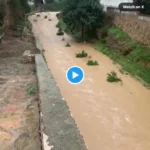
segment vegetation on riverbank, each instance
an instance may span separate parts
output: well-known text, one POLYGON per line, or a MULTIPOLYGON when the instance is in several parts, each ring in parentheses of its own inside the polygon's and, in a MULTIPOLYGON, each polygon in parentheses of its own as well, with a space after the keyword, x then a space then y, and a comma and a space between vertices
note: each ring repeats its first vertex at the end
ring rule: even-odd
MULTIPOLYGON (((134 41, 124 32, 119 28, 118 27, 114 27, 111 23, 111 19, 109 16, 105 17, 106 20, 103 22, 103 19, 102 20, 98 20, 100 23, 104 22, 102 23, 106 24, 101 26, 103 27, 100 30, 100 41, 95 44, 94 43, 94 48, 108 56, 116 63, 120 64, 121 66, 120 72, 123 73, 129 73, 134 77, 141 81, 145 86, 150 86, 150 49, 138 42, 134 41)), ((71 13, 70 10, 72 9, 68 6, 61 15, 63 17, 59 18, 59 22, 56 27, 60 27, 67 33, 68 33, 73 36, 73 37, 78 39, 84 35, 84 39, 85 41, 87 35, 88 39, 90 37, 89 33, 91 32, 87 30, 85 30, 82 34, 82 21, 81 22, 79 18, 78 21, 74 21, 75 16, 75 14, 73 18, 72 16, 76 11, 81 13, 77 15, 81 16, 85 16, 81 14, 82 10, 82 7, 81 7, 77 9, 75 4, 74 9, 71 13), (77 22, 77 26, 76 28, 76 24, 77 22)), ((88 14, 86 11, 86 9, 83 11, 88 14)), ((83 17, 82 20, 83 20, 85 21, 83 17)), ((73 5, 73 1, 71 1, 72 3, 73 5)))
POLYGON ((145 47, 145 46, 135 41, 134 41, 125 33, 119 28, 115 27, 110 27, 107 31, 109 32, 98 42, 94 45, 94 48, 99 51, 110 57, 113 61, 121 65, 121 72, 125 72, 124 71, 129 73, 133 76, 140 80, 144 85, 149 86, 150 86, 150 49, 145 47))
POLYGON ((83 58, 88 56, 88 55, 83 49, 82 52, 76 54, 76 57, 79 58, 83 58))
POLYGON ((107 81, 110 82, 122 82, 121 78, 118 77, 116 72, 113 71, 107 74, 107 81))
POLYGON ((63 26, 65 23, 65 30, 73 35, 80 38, 81 40, 85 40, 86 38, 93 37, 91 38, 96 37, 96 29, 101 26, 102 26, 104 17, 103 8, 99 1, 100 0, 94 0, 96 1, 90 0, 81 0, 83 1, 77 0, 68 0, 62 12, 62 19, 61 21, 63 26))
POLYGON ((97 61, 95 60, 88 60, 87 65, 91 66, 95 66, 99 65, 97 61))

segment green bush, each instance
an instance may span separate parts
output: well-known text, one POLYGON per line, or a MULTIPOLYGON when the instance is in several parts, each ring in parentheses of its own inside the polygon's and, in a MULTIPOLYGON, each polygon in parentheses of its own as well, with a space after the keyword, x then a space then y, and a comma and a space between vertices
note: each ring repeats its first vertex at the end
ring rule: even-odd
POLYGON ((58 28, 62 27, 60 25, 60 23, 59 21, 56 25, 57 29, 58 28))
POLYGON ((76 57, 79 58, 87 57, 88 55, 84 50, 80 53, 76 54, 76 57))
POLYGON ((10 8, 13 13, 13 18, 16 24, 16 22, 24 21, 25 17, 24 17, 26 13, 29 13, 30 11, 30 7, 27 1, 25 0, 11 0, 10 4, 10 8))
POLYGON ((112 71, 111 73, 108 73, 107 80, 109 82, 121 82, 122 80, 118 77, 117 76, 116 72, 112 71))
POLYGON ((94 66, 99 65, 97 61, 95 60, 96 61, 90 60, 88 60, 87 65, 92 66, 94 66))
POLYGON ((36 87, 32 85, 31 85, 27 87, 27 91, 26 89, 28 95, 35 94, 36 92, 36 87))
POLYGON ((62 36, 60 35, 64 35, 64 33, 60 27, 57 33, 57 35, 62 36))
POLYGON ((59 20, 62 16, 62 14, 61 13, 57 13, 56 16, 59 20))
POLYGON ((101 43, 104 44, 106 44, 106 38, 102 38, 104 39, 101 39, 101 43))
POLYGON ((106 28, 102 28, 100 32, 100 36, 102 40, 103 39, 107 37, 108 35, 108 29, 106 28))

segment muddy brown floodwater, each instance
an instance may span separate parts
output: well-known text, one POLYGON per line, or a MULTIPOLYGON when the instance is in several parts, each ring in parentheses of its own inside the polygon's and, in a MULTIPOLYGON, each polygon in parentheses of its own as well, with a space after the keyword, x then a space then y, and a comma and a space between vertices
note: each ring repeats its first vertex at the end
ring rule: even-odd
POLYGON ((56 35, 57 30, 56 25, 58 21, 56 17, 56 13, 45 13, 53 20, 48 22, 48 19, 44 19, 44 13, 42 13, 37 22, 33 23, 32 19, 36 17, 34 16, 30 17, 33 24, 33 31, 36 37, 41 43, 45 51, 45 55, 48 65, 51 70, 56 81, 60 89, 62 95, 66 101, 75 120, 85 141, 88 150, 150 150, 150 91, 148 90, 137 81, 131 77, 120 73, 117 65, 114 65, 110 59, 104 55, 99 52, 95 50, 89 45, 85 43, 76 43, 72 38, 65 34, 65 41, 61 41, 62 37, 56 35), (75 65, 75 66, 79 66, 84 70, 85 74, 85 79, 81 84, 77 85, 71 85, 66 79, 66 72, 68 68, 75 65), (86 65, 87 59, 79 59, 75 57, 75 53, 79 52, 84 49, 93 59, 99 61, 99 66, 90 67, 86 65), (110 83, 106 81, 107 74, 113 70, 117 72, 118 76, 123 80, 123 84, 117 83, 110 83), (66 41, 68 41, 71 43, 71 47, 65 47, 66 41))

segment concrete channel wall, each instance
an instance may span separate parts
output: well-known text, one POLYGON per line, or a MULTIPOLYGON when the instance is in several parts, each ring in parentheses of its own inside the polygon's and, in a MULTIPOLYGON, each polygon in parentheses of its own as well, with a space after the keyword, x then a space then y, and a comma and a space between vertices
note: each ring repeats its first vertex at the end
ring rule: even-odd
POLYGON ((43 126, 44 127, 42 132, 43 138, 43 149, 46 150, 87 150, 83 139, 76 125, 74 120, 71 116, 69 109, 69 108, 64 100, 63 100, 58 87, 57 87, 56 83, 53 78, 52 74, 49 70, 45 61, 44 60, 43 56, 39 54, 38 54, 36 55, 35 56, 35 60, 36 64, 37 74, 39 89, 39 96, 41 104, 41 114, 42 118, 43 126))

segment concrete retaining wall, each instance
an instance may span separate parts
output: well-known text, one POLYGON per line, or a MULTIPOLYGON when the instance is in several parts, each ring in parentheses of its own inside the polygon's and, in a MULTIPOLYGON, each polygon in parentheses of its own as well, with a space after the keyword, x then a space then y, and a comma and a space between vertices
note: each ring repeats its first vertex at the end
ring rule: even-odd
POLYGON ((79 132, 74 120, 71 116, 69 110, 69 109, 65 101, 63 100, 58 87, 57 86, 50 71, 49 71, 47 66, 42 56, 43 55, 37 54, 35 57, 36 64, 37 74, 39 89, 39 95, 41 102, 41 108, 43 124, 44 128, 43 132, 43 141, 44 141, 43 145, 45 150, 86 150, 86 147, 83 139, 79 132))

